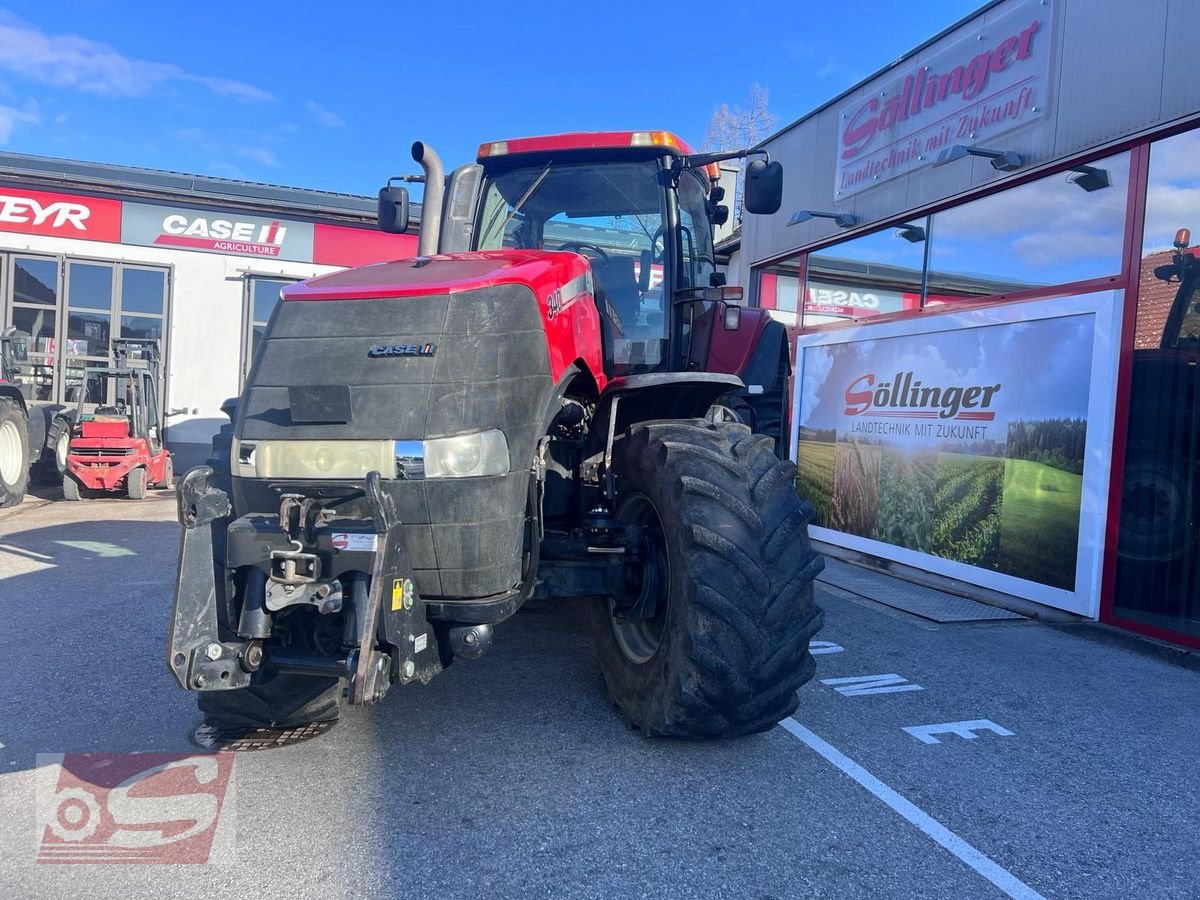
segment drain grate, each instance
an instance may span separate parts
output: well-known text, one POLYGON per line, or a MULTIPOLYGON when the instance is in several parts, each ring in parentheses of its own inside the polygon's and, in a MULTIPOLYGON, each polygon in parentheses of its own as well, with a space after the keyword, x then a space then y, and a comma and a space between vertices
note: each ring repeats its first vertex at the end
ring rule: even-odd
POLYGON ((883 604, 939 623, 1010 620, 1025 620, 1024 616, 1008 610, 945 593, 838 560, 827 557, 825 570, 818 576, 818 580, 883 604))
POLYGON ((290 728, 221 728, 203 725, 194 730, 191 737, 194 744, 205 750, 218 751, 249 752, 281 748, 316 738, 332 729, 337 721, 326 721, 307 724, 290 728))

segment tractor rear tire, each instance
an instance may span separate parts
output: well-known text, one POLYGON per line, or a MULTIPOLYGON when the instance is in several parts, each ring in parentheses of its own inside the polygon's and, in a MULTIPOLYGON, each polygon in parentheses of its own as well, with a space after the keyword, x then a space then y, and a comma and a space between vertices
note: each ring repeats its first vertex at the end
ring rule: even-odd
POLYGON ((647 527, 647 549, 639 569, 626 569, 625 602, 651 591, 658 599, 653 617, 633 619, 615 615, 615 598, 593 600, 590 620, 600 664, 611 697, 631 723, 650 736, 694 738, 732 737, 768 730, 797 709, 797 689, 812 677, 816 667, 808 645, 824 619, 813 600, 813 581, 824 565, 809 543, 807 527, 813 508, 794 494, 795 465, 775 457, 771 438, 753 434, 745 425, 689 420, 635 425, 619 443, 617 518, 647 527))
POLYGON ((198 694, 198 705, 207 726, 223 729, 254 728, 292 728, 311 723, 336 721, 340 714, 342 685, 340 680, 303 675, 267 673, 262 681, 237 690, 202 692, 198 694))
POLYGON ((145 498, 146 494, 146 469, 140 467, 130 470, 127 476, 127 491, 129 499, 134 500, 141 500, 145 498))
POLYGON ((72 501, 79 501, 82 495, 79 483, 69 474, 62 475, 62 489, 65 500, 72 501))
POLYGON ((28 484, 30 464, 30 454, 27 418, 23 411, 11 398, 0 398, 0 509, 18 505, 24 497, 28 484))

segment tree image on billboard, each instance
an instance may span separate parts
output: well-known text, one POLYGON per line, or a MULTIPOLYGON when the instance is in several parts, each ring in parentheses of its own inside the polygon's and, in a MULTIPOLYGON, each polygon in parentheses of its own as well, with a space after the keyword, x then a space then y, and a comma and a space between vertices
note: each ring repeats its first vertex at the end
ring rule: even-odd
POLYGON ((1093 333, 1092 316, 1067 316, 1042 320, 804 348, 796 458, 798 493, 813 502, 818 526, 1068 590, 1075 588, 1093 333))

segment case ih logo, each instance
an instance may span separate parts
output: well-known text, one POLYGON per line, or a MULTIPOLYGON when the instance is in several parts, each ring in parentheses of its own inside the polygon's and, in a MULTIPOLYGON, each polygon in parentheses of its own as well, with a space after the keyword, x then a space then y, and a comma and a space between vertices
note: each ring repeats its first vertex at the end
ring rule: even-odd
POLYGON ((162 233, 153 242, 158 244, 263 256, 279 256, 287 229, 276 220, 267 224, 201 217, 190 218, 180 214, 173 214, 165 217, 162 222, 162 233))
POLYGON ((995 412, 988 409, 1002 385, 933 387, 925 386, 910 372, 898 372, 891 381, 876 382, 876 376, 872 373, 864 374, 853 381, 845 391, 845 415, 872 417, 927 419, 950 419, 985 422, 995 420, 995 412))
POLYGON ((121 204, 117 201, 31 191, 0 188, 0 230, 22 233, 118 242, 120 238, 121 204))
POLYGON ((368 352, 368 357, 373 358, 404 357, 409 356, 432 357, 436 352, 436 344, 430 343, 417 344, 407 343, 397 343, 393 344, 378 344, 371 347, 368 352))
POLYGON ((37 823, 39 830, 37 863, 62 864, 130 863, 135 864, 206 863, 214 853, 214 839, 222 834, 218 852, 232 846, 233 810, 232 776, 235 754, 193 755, 161 753, 71 753, 60 756, 38 755, 37 823))

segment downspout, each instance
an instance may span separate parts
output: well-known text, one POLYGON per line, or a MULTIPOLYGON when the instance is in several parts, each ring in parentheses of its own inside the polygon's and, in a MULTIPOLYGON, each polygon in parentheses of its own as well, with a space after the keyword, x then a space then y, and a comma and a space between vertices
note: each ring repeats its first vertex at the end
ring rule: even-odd
POLYGON ((438 251, 445 180, 443 165, 435 151, 421 141, 415 141, 412 146, 412 157, 424 169, 424 184, 418 240, 418 255, 425 257, 435 255, 438 251))

